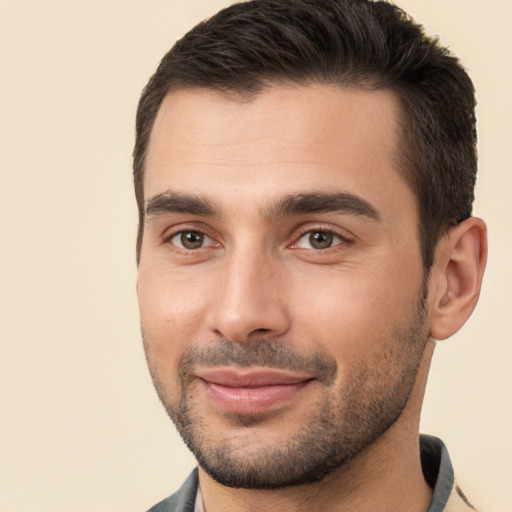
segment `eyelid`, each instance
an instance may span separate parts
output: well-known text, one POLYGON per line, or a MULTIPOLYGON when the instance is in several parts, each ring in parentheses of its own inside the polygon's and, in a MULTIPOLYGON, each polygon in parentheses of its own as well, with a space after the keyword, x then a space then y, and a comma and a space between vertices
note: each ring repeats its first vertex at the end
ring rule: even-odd
POLYGON ((161 231, 161 239, 167 239, 171 238, 177 234, 186 231, 196 232, 201 233, 212 238, 211 229, 208 228, 208 226, 201 222, 180 222, 170 225, 166 225, 161 231))

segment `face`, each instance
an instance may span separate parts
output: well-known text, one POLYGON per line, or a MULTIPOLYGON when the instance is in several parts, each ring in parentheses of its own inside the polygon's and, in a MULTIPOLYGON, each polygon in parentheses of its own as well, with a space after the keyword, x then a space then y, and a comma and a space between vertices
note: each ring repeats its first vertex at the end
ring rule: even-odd
POLYGON ((164 101, 154 124, 147 158, 145 182, 146 214, 138 280, 138 292, 144 343, 149 366, 159 397, 204 471, 224 485, 251 488, 271 488, 316 481, 364 452, 401 416, 413 386, 428 333, 423 269, 418 238, 416 199, 397 171, 398 118, 396 100, 391 92, 320 86, 268 88, 252 100, 243 102, 207 90, 172 91, 164 101))

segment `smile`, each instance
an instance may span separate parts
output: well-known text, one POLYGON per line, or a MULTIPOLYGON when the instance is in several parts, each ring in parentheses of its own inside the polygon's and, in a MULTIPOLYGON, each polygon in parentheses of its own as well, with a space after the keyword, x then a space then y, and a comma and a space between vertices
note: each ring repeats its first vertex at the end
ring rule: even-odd
POLYGON ((215 369, 200 370, 197 374, 201 386, 209 400, 218 408, 226 412, 244 414, 252 414, 261 413, 285 404, 314 380, 310 377, 299 376, 276 370, 254 370, 242 373, 231 369, 215 369))

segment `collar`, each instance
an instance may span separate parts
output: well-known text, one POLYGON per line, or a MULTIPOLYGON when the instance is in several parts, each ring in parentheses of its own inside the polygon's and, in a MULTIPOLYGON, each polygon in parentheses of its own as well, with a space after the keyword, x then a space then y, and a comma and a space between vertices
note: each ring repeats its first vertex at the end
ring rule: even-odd
POLYGON ((431 502, 427 512, 442 512, 475 511, 475 509, 455 482, 452 464, 446 447, 442 441, 437 437, 426 435, 420 435, 420 455, 422 468, 425 480, 433 490, 433 494, 431 502))
POLYGON ((420 435, 420 456, 423 473, 426 481, 433 490, 432 500, 427 512, 442 512, 446 506, 454 485, 454 473, 451 461, 446 447, 442 441, 436 437, 425 435, 420 435))

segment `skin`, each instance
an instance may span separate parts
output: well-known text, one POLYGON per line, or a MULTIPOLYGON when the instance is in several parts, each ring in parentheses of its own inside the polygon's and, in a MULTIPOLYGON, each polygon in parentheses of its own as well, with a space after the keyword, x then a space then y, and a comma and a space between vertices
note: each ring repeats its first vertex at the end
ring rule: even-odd
MULTIPOLYGON (((398 172, 396 158, 400 131, 396 100, 391 92, 313 85, 300 87, 274 86, 247 102, 202 90, 174 91, 165 98, 154 125, 146 163, 144 194, 149 206, 145 223, 138 280, 138 294, 147 359, 159 396, 175 421, 181 404, 188 399, 188 414, 207 447, 228 449, 235 464, 262 460, 263 454, 277 450, 305 425, 313 425, 320 405, 341 409, 332 416, 342 433, 351 421, 345 412, 388 394, 396 417, 388 417, 390 424, 364 447, 317 483, 269 490, 232 488, 221 485, 200 467, 200 485, 206 510, 352 510, 427 510, 432 493, 422 477, 418 446, 419 415, 435 339, 449 337, 464 323, 476 304, 485 262, 485 224, 474 217, 451 230, 439 243, 433 267, 426 282, 418 239, 417 200, 398 172), (202 365, 196 354, 207 354, 224 343, 243 353, 266 343, 306 357, 322 354, 334 369, 331 383, 324 383, 311 367, 301 370, 310 380, 295 394, 267 407, 243 408, 228 412, 213 399, 201 377, 202 365), (289 197, 313 192, 320 194, 346 194, 361 201, 330 211, 283 211, 275 206, 289 197), (318 247, 311 233, 334 234, 329 247, 318 247), (345 396, 356 381, 357 401, 352 405, 345 396), (422 316, 417 311, 425 284, 428 290, 422 316), (197 249, 184 244, 183 232, 190 232, 197 249), (202 198, 200 206, 182 198, 202 198)), ((255 368, 237 366, 241 373, 255 368)))

